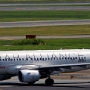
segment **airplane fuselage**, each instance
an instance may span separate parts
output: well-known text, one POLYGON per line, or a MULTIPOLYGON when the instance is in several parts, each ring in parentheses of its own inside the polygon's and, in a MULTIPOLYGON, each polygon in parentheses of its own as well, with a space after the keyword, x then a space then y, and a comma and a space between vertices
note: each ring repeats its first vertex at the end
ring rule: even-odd
MULTIPOLYGON (((90 50, 78 50, 80 49, 75 50, 71 49, 73 50, 39 50, 35 51, 37 50, 33 51, 1 51, 0 54, 0 74, 6 74, 10 72, 10 68, 12 70, 14 70, 13 67, 21 68, 22 66, 29 65, 35 65, 39 68, 40 67, 49 67, 47 66, 51 67, 49 66, 53 67, 56 66, 54 67, 58 66, 56 67, 61 66, 67 66, 65 65, 71 66, 78 65, 82 64, 80 65, 85 65, 89 63, 90 63, 90 50)), ((16 71, 13 73, 11 74, 16 74, 16 71)))
POLYGON ((71 72, 83 70, 88 69, 90 68, 90 50, 88 49, 71 49, 69 50, 41 50, 25 51, 0 51, 0 80, 4 80, 9 79, 13 76, 17 75, 20 82, 27 82, 29 84, 33 84, 37 81, 42 78, 46 78, 47 77, 46 81, 45 79, 45 84, 48 85, 52 85, 54 84, 54 80, 50 78, 50 75, 55 73, 53 72, 58 72, 58 71, 62 73, 65 72, 71 72))

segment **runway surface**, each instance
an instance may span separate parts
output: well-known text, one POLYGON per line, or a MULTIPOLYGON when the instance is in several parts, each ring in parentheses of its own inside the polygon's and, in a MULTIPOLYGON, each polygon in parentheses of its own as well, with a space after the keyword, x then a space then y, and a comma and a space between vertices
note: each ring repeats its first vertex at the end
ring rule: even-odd
POLYGON ((11 81, 8 80, 0 82, 0 90, 90 90, 90 80, 86 79, 88 80, 59 80, 55 79, 55 82, 53 86, 47 86, 44 84, 44 80, 41 80, 37 82, 33 85, 31 86, 26 85, 28 84, 18 82, 17 80, 9 80, 11 81))
POLYGON ((27 11, 31 11, 34 10, 32 11, 41 10, 67 10, 71 11, 73 10, 76 11, 74 10, 78 11, 82 11, 80 10, 85 11, 86 11, 90 10, 90 6, 26 6, 28 7, 24 6, 25 7, 21 6, 22 7, 18 6, 19 7, 14 6, 16 7, 0 7, 0 11, 23 11, 23 10, 27 11))
MULTIPOLYGON (((53 39, 62 38, 90 38, 90 35, 74 35, 72 36, 36 36, 37 39, 52 39, 55 38, 53 39)), ((0 40, 15 40, 22 39, 26 39, 26 36, 0 36, 0 40)))
POLYGON ((18 81, 18 77, 12 77, 11 79, 3 81, 0 81, 0 90, 90 90, 90 69, 88 70, 83 70, 78 72, 70 73, 65 74, 67 73, 62 73, 61 75, 61 72, 59 76, 55 75, 51 76, 51 78, 53 78, 55 82, 53 86, 46 86, 45 83, 45 79, 41 79, 34 84, 35 85, 29 86, 25 83, 21 83, 18 81), (70 79, 71 74, 73 77, 73 79, 70 79))
POLYGON ((8 6, 6 7, 13 6, 51 6, 55 5, 54 6, 61 5, 65 6, 63 5, 69 5, 67 6, 72 5, 85 5, 83 6, 87 5, 90 5, 90 2, 86 3, 80 3, 76 2, 78 3, 73 2, 75 3, 69 3, 71 2, 67 3, 63 2, 65 3, 59 2, 53 2, 55 3, 51 2, 48 2, 44 3, 46 2, 42 3, 34 3, 28 2, 30 3, 15 3, 9 4, 11 3, 7 4, 0 4, 1 7, 5 7, 8 6))
POLYGON ((35 10, 73 10, 76 11, 74 10, 80 11, 78 10, 82 11, 81 10, 85 11, 90 10, 90 6, 87 5, 90 5, 90 3, 47 3, 35 4, 31 3, 33 4, 0 4, 0 11, 17 11, 21 10, 19 11, 24 10, 30 10, 28 11, 35 10), (80 5, 82 6, 77 6, 80 5))
POLYGON ((85 19, 87 20, 52 20, 38 21, 28 21, 14 22, 0 22, 0 28, 4 28, 17 27, 31 27, 44 26, 53 26, 66 25, 85 25, 90 24, 90 19, 85 19))
POLYGON ((53 86, 46 86, 45 83, 45 79, 41 79, 34 84, 35 85, 29 86, 25 83, 22 83, 18 81, 18 77, 12 77, 11 79, 3 81, 0 81, 0 90, 90 90, 90 69, 88 70, 83 70, 78 72, 70 73, 60 73, 58 77, 57 75, 52 75, 51 78, 53 78, 55 83, 54 84, 53 86), (73 79, 70 79, 71 74, 73 77, 73 79))

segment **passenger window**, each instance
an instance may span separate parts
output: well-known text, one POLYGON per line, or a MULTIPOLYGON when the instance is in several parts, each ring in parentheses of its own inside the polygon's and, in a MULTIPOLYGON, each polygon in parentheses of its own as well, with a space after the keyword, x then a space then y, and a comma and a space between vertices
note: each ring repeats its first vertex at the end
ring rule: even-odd
POLYGON ((21 59, 24 60, 24 58, 21 59))
POLYGON ((19 61, 21 61, 21 58, 19 58, 19 61))
POLYGON ((13 60, 12 58, 11 61, 13 60))

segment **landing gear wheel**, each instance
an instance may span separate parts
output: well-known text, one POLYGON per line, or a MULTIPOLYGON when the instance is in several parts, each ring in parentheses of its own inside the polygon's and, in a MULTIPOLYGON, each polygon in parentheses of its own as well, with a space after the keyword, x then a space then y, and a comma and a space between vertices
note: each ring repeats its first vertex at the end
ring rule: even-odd
POLYGON ((46 78, 45 83, 47 86, 52 86, 54 84, 54 80, 52 79, 47 79, 46 78))
POLYGON ((28 82, 28 85, 32 85, 36 82, 28 82))

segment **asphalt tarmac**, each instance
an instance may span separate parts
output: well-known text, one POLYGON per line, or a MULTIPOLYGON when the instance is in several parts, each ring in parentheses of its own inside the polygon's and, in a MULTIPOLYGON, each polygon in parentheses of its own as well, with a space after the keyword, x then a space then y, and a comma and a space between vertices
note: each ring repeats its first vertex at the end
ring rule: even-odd
POLYGON ((34 10, 32 11, 37 10, 70 10, 71 11, 73 10, 76 11, 74 10, 79 11, 79 10, 82 11, 80 10, 85 11, 90 10, 90 6, 87 5, 90 4, 90 3, 45 3, 47 4, 42 3, 40 4, 0 4, 0 11, 16 11, 27 10, 25 11, 29 10, 28 11, 34 10), (79 5, 81 6, 78 6, 79 5))
POLYGON ((82 11, 80 10, 85 11, 86 11, 90 10, 90 6, 26 6, 28 7, 23 6, 25 7, 21 6, 22 7, 19 6, 17 7, 11 7, 13 8, 9 7, 0 7, 0 11, 23 11, 23 10, 27 11, 31 11, 34 10, 32 11, 41 10, 67 10, 71 11, 73 10, 76 11, 74 10, 78 11, 82 11))
MULTIPOLYGON (((64 38, 90 38, 90 35, 73 35, 71 36, 36 36, 37 39, 52 39, 55 38, 53 39, 64 38)), ((26 39, 26 36, 0 36, 0 40, 15 40, 22 39, 26 39)))
POLYGON ((87 20, 52 20, 38 21, 27 21, 13 22, 0 22, 0 28, 4 28, 17 27, 31 27, 44 26, 54 26, 67 25, 85 25, 90 24, 90 19, 85 19, 87 20))
POLYGON ((63 2, 65 3, 57 2, 53 2, 55 3, 51 2, 45 3, 46 2, 42 3, 15 3, 9 4, 11 3, 5 4, 0 4, 1 7, 5 7, 8 6, 6 7, 13 6, 53 6, 62 5, 60 6, 64 5, 62 6, 66 5, 70 6, 68 5, 82 5, 80 6, 85 5, 83 6, 87 5, 90 5, 90 2, 84 3, 79 2, 81 3, 76 2, 78 3, 73 2, 75 3, 69 3, 71 2, 67 3, 63 2))
POLYGON ((54 82, 53 86, 46 86, 45 83, 45 79, 41 79, 34 84, 35 85, 29 86, 25 83, 23 83, 19 82, 17 77, 12 77, 11 79, 3 81, 0 81, 0 90, 90 90, 90 69, 88 70, 83 70, 78 72, 68 73, 60 73, 59 76, 55 75, 52 75, 51 78, 53 78, 55 83, 54 82), (71 80, 70 76, 74 76, 73 77, 71 80))
POLYGON ((55 82, 53 86, 47 86, 44 84, 44 80, 41 80, 35 83, 34 85, 30 86, 29 86, 25 83, 21 83, 16 80, 12 80, 8 81, 10 80, 2 81, 0 83, 0 90, 90 90, 90 80, 86 79, 88 80, 59 80, 55 79, 54 78, 55 82))

